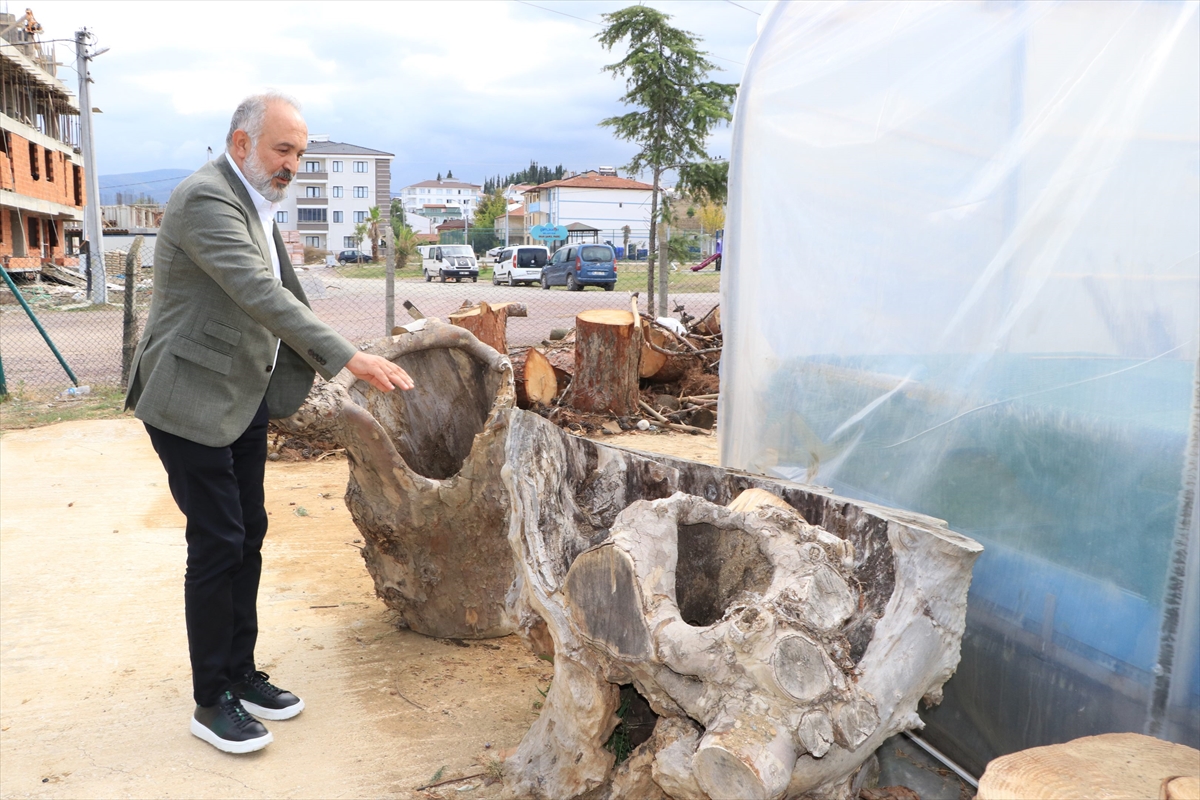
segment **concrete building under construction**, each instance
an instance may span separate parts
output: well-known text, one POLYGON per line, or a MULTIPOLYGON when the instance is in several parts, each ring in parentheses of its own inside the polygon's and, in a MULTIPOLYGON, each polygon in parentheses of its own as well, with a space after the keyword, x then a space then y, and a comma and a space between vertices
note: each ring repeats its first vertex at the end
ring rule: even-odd
POLYGON ((85 193, 83 158, 80 151, 79 108, 75 95, 58 79, 53 45, 39 42, 40 27, 30 14, 22 16, 0 13, 0 262, 10 273, 39 271, 45 263, 78 267, 76 233, 82 224, 85 193))

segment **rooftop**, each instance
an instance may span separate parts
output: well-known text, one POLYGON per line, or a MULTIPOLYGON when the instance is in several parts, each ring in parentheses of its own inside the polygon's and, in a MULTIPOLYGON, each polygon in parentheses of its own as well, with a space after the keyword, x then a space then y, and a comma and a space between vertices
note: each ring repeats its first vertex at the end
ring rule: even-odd
POLYGON ((426 180, 407 186, 403 188, 424 188, 431 187, 452 188, 456 189, 461 188, 481 189, 483 186, 454 180, 426 180))
POLYGON ((394 154, 352 144, 330 141, 323 135, 310 136, 306 153, 308 155, 352 155, 394 157, 394 154))
POLYGON ((637 181, 612 175, 602 175, 595 171, 589 171, 570 178, 547 182, 531 188, 526 192, 542 189, 560 187, 606 189, 624 189, 651 190, 653 186, 637 181))

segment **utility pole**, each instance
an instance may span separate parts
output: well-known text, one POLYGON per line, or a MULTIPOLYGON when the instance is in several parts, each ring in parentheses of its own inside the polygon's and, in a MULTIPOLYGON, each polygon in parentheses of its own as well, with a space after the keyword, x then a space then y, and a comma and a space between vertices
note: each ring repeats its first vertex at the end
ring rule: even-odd
POLYGON ((84 27, 76 32, 75 41, 79 82, 79 95, 81 139, 80 145, 84 161, 86 196, 84 207, 84 237, 89 243, 87 265, 91 280, 91 303, 104 304, 108 301, 103 250, 102 224, 94 139, 94 132, 88 63, 93 56, 87 53, 87 41, 91 34, 84 27))

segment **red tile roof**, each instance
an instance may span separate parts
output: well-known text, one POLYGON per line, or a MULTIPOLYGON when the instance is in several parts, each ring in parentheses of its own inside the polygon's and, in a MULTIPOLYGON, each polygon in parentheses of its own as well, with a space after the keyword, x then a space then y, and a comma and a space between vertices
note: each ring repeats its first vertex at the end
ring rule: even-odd
POLYGON ((652 190, 652 185, 630 179, 613 176, 603 176, 593 171, 565 179, 547 182, 525 191, 534 191, 539 189, 559 187, 584 188, 652 190))

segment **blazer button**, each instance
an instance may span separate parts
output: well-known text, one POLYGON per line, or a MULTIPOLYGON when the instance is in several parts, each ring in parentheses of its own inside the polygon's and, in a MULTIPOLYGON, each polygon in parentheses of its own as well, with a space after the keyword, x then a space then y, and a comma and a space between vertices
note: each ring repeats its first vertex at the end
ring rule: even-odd
POLYGON ((271 365, 267 365, 265 369, 266 372, 268 373, 272 372, 273 366, 271 365))

